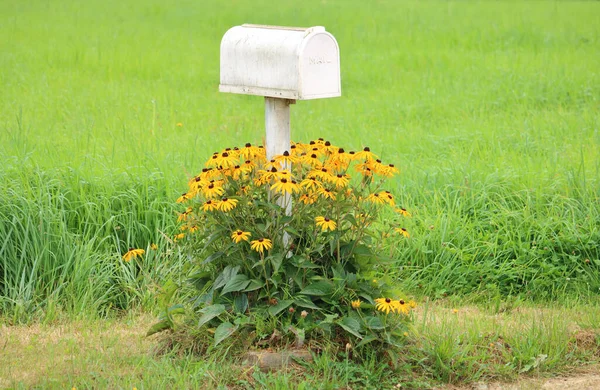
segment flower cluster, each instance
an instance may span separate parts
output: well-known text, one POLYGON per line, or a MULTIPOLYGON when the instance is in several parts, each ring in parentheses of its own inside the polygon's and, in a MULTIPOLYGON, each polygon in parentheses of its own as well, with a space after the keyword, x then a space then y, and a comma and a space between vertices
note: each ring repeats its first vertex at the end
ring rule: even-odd
MULTIPOLYGON (((381 180, 373 185, 373 179, 390 177, 400 172, 394 164, 385 164, 367 146, 358 152, 346 150, 322 139, 305 143, 292 143, 289 150, 268 159, 264 147, 248 143, 241 147, 228 148, 212 154, 199 174, 188 180, 188 190, 177 199, 178 203, 194 203, 197 207, 188 207, 178 216, 178 221, 185 222, 180 233, 174 239, 181 240, 185 234, 195 232, 198 226, 203 226, 207 215, 218 213, 230 213, 238 211, 240 216, 260 198, 255 192, 258 188, 270 198, 276 198, 282 206, 292 205, 294 212, 312 205, 316 210, 320 204, 325 210, 332 209, 331 204, 339 200, 353 199, 364 204, 372 215, 375 208, 389 206, 398 216, 409 217, 410 213, 404 208, 396 206, 395 198, 390 191, 380 189, 381 180), (351 181, 356 173, 356 182, 351 181), (365 189, 373 191, 365 193, 365 189)), ((231 230, 231 238, 236 244, 249 243, 253 249, 261 253, 271 248, 271 237, 262 237, 251 242, 248 237, 255 236, 251 226, 240 224, 231 230)), ((325 233, 338 229, 341 222, 338 215, 329 214, 315 215, 313 220, 316 228, 325 233)), ((397 226, 394 230, 399 235, 408 238, 409 234, 405 228, 397 226)))

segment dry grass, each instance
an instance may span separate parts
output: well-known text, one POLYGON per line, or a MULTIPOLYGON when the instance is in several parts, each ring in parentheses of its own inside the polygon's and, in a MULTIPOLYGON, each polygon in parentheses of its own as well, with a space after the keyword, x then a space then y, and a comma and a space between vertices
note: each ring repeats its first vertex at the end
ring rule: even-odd
POLYGON ((64 382, 64 379, 70 377, 75 378, 81 375, 103 375, 103 372, 108 372, 112 375, 140 370, 136 363, 142 358, 148 355, 154 343, 152 339, 143 336, 153 321, 152 317, 146 314, 140 316, 117 320, 76 321, 50 325, 37 324, 28 326, 22 325, 8 327, 3 325, 0 329, 0 362, 0 388, 12 387, 19 383, 27 387, 41 383, 64 382))

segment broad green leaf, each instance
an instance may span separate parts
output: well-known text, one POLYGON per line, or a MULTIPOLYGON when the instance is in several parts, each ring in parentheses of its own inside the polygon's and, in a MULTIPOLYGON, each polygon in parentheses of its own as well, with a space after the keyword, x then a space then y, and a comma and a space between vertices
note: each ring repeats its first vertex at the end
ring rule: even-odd
POLYGON ((365 318, 365 325, 369 328, 375 330, 380 330, 385 328, 379 317, 376 317, 370 316, 365 318))
POLYGON ((178 290, 178 285, 170 279, 165 282, 165 283, 162 287, 159 296, 159 304, 162 308, 166 308, 171 300, 174 294, 178 290))
POLYGON ((230 336, 238 329, 238 325, 234 325, 229 322, 223 322, 216 328, 214 338, 214 345, 216 346, 217 345, 230 336))
POLYGON ((244 292, 248 292, 256 290, 262 288, 265 284, 263 281, 255 279, 251 279, 249 284, 244 290, 244 292))
POLYGON ((217 289, 223 286, 238 273, 240 266, 230 267, 232 266, 228 266, 223 269, 223 270, 217 277, 215 280, 214 284, 214 288, 217 289))
POLYGON ((176 304, 168 308, 167 311, 169 315, 180 314, 184 314, 185 312, 184 306, 180 304, 176 304))
POLYGON ((292 304, 295 302, 292 300, 281 300, 283 301, 279 301, 276 305, 269 307, 268 311, 271 315, 275 316, 287 308, 292 304))
POLYGON ((200 327, 209 321, 218 316, 224 312, 225 312, 225 306, 221 304, 216 304, 207 307, 201 310, 203 314, 200 318, 198 323, 198 327, 200 327))
POLYGON ((250 283, 250 281, 246 275, 242 274, 237 274, 228 281, 221 292, 221 295, 231 292, 236 292, 244 290, 250 283))
POLYGON ((359 348, 369 343, 374 341, 379 340, 379 338, 373 335, 366 335, 356 346, 356 348, 359 348))
POLYGON ((345 330, 355 336, 361 339, 364 337, 360 334, 360 323, 356 320, 352 318, 346 317, 344 317, 338 321, 337 324, 345 330))
POLYGON ((299 294, 319 296, 329 295, 333 292, 333 287, 331 283, 324 280, 322 280, 311 284, 304 288, 299 294))
POLYGON ((307 308, 316 310, 320 309, 318 306, 311 301, 306 299, 295 299, 294 301, 295 305, 303 308, 307 308))
POLYGON ((284 226, 284 231, 288 233, 293 236, 300 237, 301 237, 301 235, 297 230, 290 226, 286 226, 285 228, 284 226))
POLYGON ((173 324, 170 320, 166 319, 155 324, 150 328, 146 334, 146 336, 150 336, 168 329, 171 329, 173 324))
POLYGON ((239 294, 241 295, 237 295, 234 299, 234 304, 233 306, 236 313, 241 313, 241 314, 245 313, 248 307, 248 299, 247 294, 239 294))
POLYGON ((283 256, 280 254, 274 256, 270 256, 270 260, 273 267, 273 273, 278 273, 280 268, 283 261, 283 256))
POLYGON ((222 251, 221 251, 213 253, 209 256, 204 260, 203 260, 202 264, 208 264, 224 255, 226 253, 222 251))

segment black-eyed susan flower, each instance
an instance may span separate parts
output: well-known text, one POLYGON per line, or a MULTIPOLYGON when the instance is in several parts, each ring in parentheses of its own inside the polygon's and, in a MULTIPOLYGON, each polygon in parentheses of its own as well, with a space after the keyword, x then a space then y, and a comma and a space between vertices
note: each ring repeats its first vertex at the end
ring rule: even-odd
POLYGON ((222 195, 225 191, 222 186, 216 183, 210 183, 210 184, 202 188, 202 193, 208 198, 214 198, 222 195))
POLYGON ((376 204, 383 204, 387 201, 378 193, 371 193, 365 200, 367 201, 376 204))
POLYGON ((313 176, 309 176, 300 182, 300 186, 305 189, 311 191, 317 191, 323 187, 322 183, 313 176))
POLYGON ((254 146, 250 143, 246 143, 245 146, 240 149, 239 154, 246 160, 252 160, 258 155, 261 153, 261 152, 259 148, 260 147, 254 146))
POLYGON ((237 243, 244 241, 248 242, 251 235, 251 233, 249 232, 245 232, 241 230, 238 229, 231 233, 231 237, 234 242, 237 243))
POLYGON ((238 200, 236 199, 226 198, 222 198, 218 205, 218 209, 222 211, 227 212, 231 210, 237 206, 238 200))
POLYGON ((394 307, 394 311, 399 314, 407 314, 411 311, 409 306, 404 300, 400 299, 401 300, 397 300, 393 301, 394 307))
POLYGON ((314 153, 311 152, 301 157, 300 160, 303 163, 311 166, 314 168, 319 168, 323 165, 320 159, 318 154, 314 153))
POLYGON ((326 182, 333 183, 333 176, 331 172, 328 168, 324 167, 322 167, 322 168, 311 171, 309 174, 318 178, 326 182))
POLYGON ((192 198, 191 197, 188 193, 183 193, 176 201, 176 203, 181 203, 186 201, 192 198))
POLYGON ((336 222, 328 218, 321 216, 319 216, 315 218, 316 226, 321 227, 322 231, 326 231, 327 230, 332 231, 336 229, 336 222))
POLYGON ((176 235, 175 234, 173 241, 174 239, 174 243, 175 242, 179 241, 185 237, 185 233, 181 233, 176 235))
POLYGON ((410 236, 409 232, 404 228, 396 228, 393 230, 399 234, 407 238, 411 237, 410 236))
POLYGON ((282 166, 286 166, 293 163, 297 163, 299 160, 295 157, 290 154, 287 150, 282 153, 284 154, 274 156, 274 161, 282 166))
POLYGON ((129 249, 122 257, 125 262, 129 262, 130 260, 143 255, 145 252, 145 250, 141 249, 129 248, 129 249))
POLYGON ((395 204, 394 196, 388 191, 384 191, 379 193, 379 197, 383 199, 385 203, 389 204, 390 206, 394 206, 395 204))
POLYGON ((219 200, 209 199, 201 206, 201 209, 206 212, 207 211, 211 211, 218 210, 219 206, 219 200))
POLYGON ((254 181, 255 185, 262 185, 268 183, 273 180, 277 180, 278 178, 278 169, 275 167, 271 167, 271 169, 267 170, 258 170, 257 174, 258 174, 254 181))
POLYGON ((314 204, 318 199, 317 195, 313 193, 311 194, 304 194, 300 196, 299 201, 307 205, 312 204, 314 204))
POLYGON ((230 149, 229 151, 225 151, 219 154, 215 160, 215 166, 219 166, 224 168, 228 168, 232 167, 236 165, 238 161, 237 157, 230 149))
POLYGON ((392 299, 388 298, 377 298, 376 300, 375 298, 376 305, 376 309, 385 313, 385 314, 389 314, 390 311, 394 312, 395 308, 395 303, 392 299))
POLYGON ((270 239, 265 238, 261 238, 256 240, 251 241, 251 249, 261 253, 261 254, 265 251, 263 250, 268 250, 272 248, 272 243, 270 239))
POLYGON ((287 193, 289 194, 300 191, 300 187, 299 186, 295 181, 282 178, 277 182, 270 187, 272 191, 278 192, 283 194, 287 193))
POLYGON ((354 159, 357 160, 364 160, 369 161, 376 160, 377 158, 378 157, 371 152, 369 147, 366 147, 362 149, 364 150, 358 152, 354 154, 354 159))
POLYGON ((396 208, 395 211, 399 214, 405 217, 411 217, 410 211, 409 213, 405 208, 396 208))
POLYGON ((332 184, 335 184, 336 188, 342 188, 346 187, 349 183, 350 176, 346 174, 338 174, 332 177, 332 184))
POLYGON ((191 233, 194 233, 199 230, 199 227, 195 225, 193 225, 188 227, 188 231, 191 233))
POLYGON ((353 309, 359 309, 362 303, 363 302, 359 299, 353 301, 351 301, 351 305, 353 309))
POLYGON ((399 169, 393 164, 388 164, 388 165, 382 168, 382 175, 384 176, 391 177, 394 175, 399 173, 399 169))
POLYGON ((179 122, 175 125, 178 127, 183 127, 183 123, 179 122))
POLYGON ((150 249, 154 250, 158 250, 158 248, 157 244, 153 243, 150 245, 150 249))
POLYGON ((336 193, 326 188, 321 188, 321 189, 317 191, 317 194, 324 197, 325 198, 330 199, 335 201, 336 199, 336 193))

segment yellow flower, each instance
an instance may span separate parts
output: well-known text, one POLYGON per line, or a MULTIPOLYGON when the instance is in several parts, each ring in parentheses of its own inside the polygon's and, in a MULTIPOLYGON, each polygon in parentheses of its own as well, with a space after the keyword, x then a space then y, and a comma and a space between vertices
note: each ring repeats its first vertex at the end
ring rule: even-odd
POLYGON ((231 210, 237 206, 238 200, 236 199, 224 198, 219 202, 218 209, 222 211, 227 212, 231 210))
POLYGON ((362 303, 360 299, 356 300, 355 300, 351 302, 351 305, 353 309, 359 309, 362 303))
POLYGON ((354 159, 357 160, 364 160, 369 161, 374 160, 378 157, 372 153, 371 152, 369 147, 365 147, 363 150, 354 154, 354 159))
POLYGON ((405 217, 411 217, 411 214, 404 208, 396 208, 395 211, 399 213, 401 215, 405 217))
POLYGON ((390 311, 394 312, 395 306, 395 302, 389 298, 377 298, 379 299, 375 299, 376 305, 376 309, 380 311, 384 312, 388 315, 390 311))
POLYGON ((296 183, 295 181, 283 178, 271 186, 271 190, 282 193, 282 194, 289 193, 299 192, 300 188, 296 183))
POLYGON ((336 185, 337 188, 341 188, 346 187, 349 183, 350 176, 346 174, 338 174, 338 175, 332 177, 332 183, 336 185))
POLYGON ((213 158, 214 162, 213 161, 214 166, 219 166, 225 168, 233 167, 237 164, 238 160, 234 153, 231 152, 233 151, 225 151, 217 155, 217 158, 213 158))
POLYGON ((319 199, 313 194, 304 194, 300 196, 299 201, 300 201, 307 205, 312 204, 313 204, 319 199))
POLYGON ((150 248, 153 250, 158 250, 158 248, 157 244, 153 243, 150 245, 150 248))
POLYGON ((278 177, 277 175, 278 171, 276 167, 272 167, 270 170, 258 170, 258 176, 259 177, 255 178, 254 183, 258 186, 265 184, 271 181, 271 180, 275 180, 279 178, 278 177))
POLYGON ((176 203, 181 203, 190 199, 191 198, 189 194, 188 196, 188 193, 183 193, 176 201, 176 203))
POLYGON ((231 233, 231 237, 234 242, 238 243, 242 241, 247 241, 247 243, 250 236, 251 236, 251 232, 245 232, 239 229, 231 233))
POLYGON ((323 165, 319 158, 319 155, 316 153, 311 153, 305 155, 301 157, 300 161, 305 164, 312 166, 314 168, 319 168, 323 165))
POLYGON ((184 238, 185 237, 185 233, 181 233, 174 236, 174 242, 176 242, 184 238))
POLYGON ((304 179, 300 184, 301 188, 305 188, 308 190, 317 191, 323 187, 322 183, 319 181, 313 176, 309 176, 304 179))
POLYGON ((329 199, 334 200, 336 200, 336 194, 332 191, 328 189, 324 188, 321 188, 318 192, 317 190, 317 194, 329 199))
POLYGON ((384 176, 390 177, 394 175, 395 174, 399 173, 398 167, 397 169, 394 164, 388 164, 388 165, 383 167, 382 170, 381 174, 384 176))
POLYGON ((244 147, 241 148, 239 152, 242 157, 247 160, 251 160, 253 159, 261 153, 261 151, 259 147, 251 145, 250 143, 246 143, 244 147))
POLYGON ((379 197, 381 197, 384 201, 384 202, 389 204, 390 206, 394 206, 395 204, 394 198, 392 194, 388 191, 384 191, 379 193, 379 197))
POLYGON ((371 193, 366 199, 366 201, 376 204, 383 204, 387 201, 378 193, 371 193))
POLYGON ((268 250, 272 247, 272 243, 270 239, 264 238, 259 238, 261 239, 251 241, 251 249, 261 253, 262 254, 265 249, 268 250))
POLYGON ((283 155, 278 155, 274 156, 274 162, 280 164, 280 166, 284 166, 288 165, 288 166, 293 163, 297 163, 298 162, 298 158, 291 156, 289 152, 288 151, 284 151, 283 155))
POLYGON ((189 225, 188 230, 190 233, 194 233, 199 230, 198 226, 192 225, 194 226, 190 226, 189 225))
POLYGON ((180 122, 175 125, 178 127, 183 127, 183 123, 180 122))
POLYGON ((135 258, 139 256, 141 256, 146 252, 142 249, 138 249, 130 248, 122 257, 125 262, 129 262, 132 258, 135 258))
POLYGON ((336 222, 331 220, 328 218, 320 216, 319 216, 315 218, 315 221, 317 226, 322 228, 322 232, 327 230, 331 231, 335 230, 336 226, 336 222))
POLYGON ((215 183, 210 183, 209 185, 202 188, 202 191, 204 195, 208 198, 213 198, 219 196, 221 196, 225 191, 219 184, 215 183))
POLYGON ((408 306, 412 309, 416 307, 417 306, 416 302, 411 300, 411 301, 408 302, 408 306))
POLYGON ((401 300, 393 301, 394 307, 395 312, 399 314, 408 314, 410 310, 409 306, 404 300, 400 299, 401 300))
POLYGON ((394 230, 399 234, 407 238, 411 237, 410 236, 409 232, 404 228, 395 228, 394 230))
POLYGON ((201 207, 203 211, 210 211, 217 210, 219 207, 219 201, 217 200, 212 200, 210 199, 206 201, 201 207))

